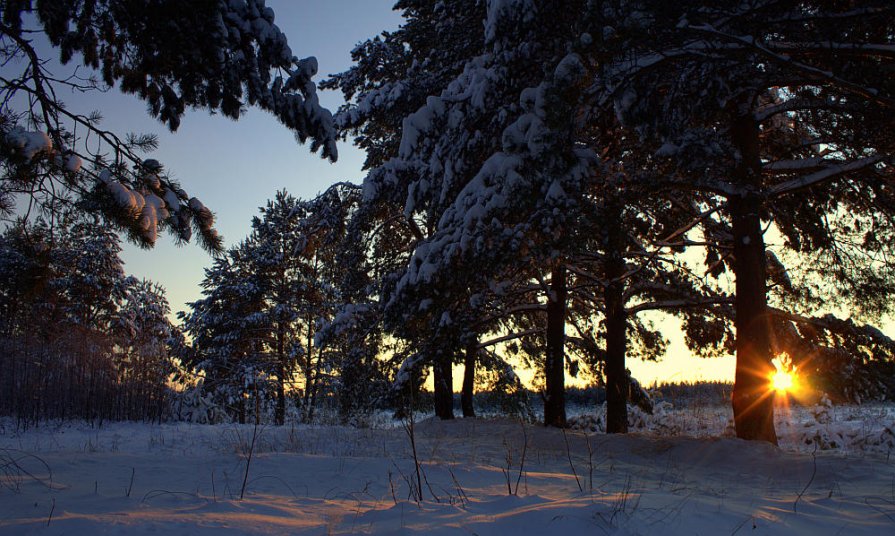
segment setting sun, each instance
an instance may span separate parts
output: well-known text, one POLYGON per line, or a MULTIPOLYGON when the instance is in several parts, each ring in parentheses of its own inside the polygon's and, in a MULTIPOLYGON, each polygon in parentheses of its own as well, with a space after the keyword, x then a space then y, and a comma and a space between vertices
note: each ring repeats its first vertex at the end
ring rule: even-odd
POLYGON ((789 390, 792 388, 794 381, 793 374, 785 371, 777 371, 772 375, 771 383, 774 390, 784 392, 789 390))
POLYGON ((796 368, 791 363, 789 357, 784 354, 772 360, 776 370, 772 374, 770 378, 771 388, 778 392, 782 393, 791 391, 795 388, 796 378, 796 368))

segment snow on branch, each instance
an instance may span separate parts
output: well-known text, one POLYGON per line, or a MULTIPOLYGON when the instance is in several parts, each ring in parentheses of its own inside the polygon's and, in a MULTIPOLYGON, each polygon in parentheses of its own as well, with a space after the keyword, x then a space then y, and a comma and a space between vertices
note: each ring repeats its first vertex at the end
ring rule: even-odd
POLYGON ((787 55, 777 53, 761 43, 754 36, 736 36, 720 30, 709 24, 691 25, 687 27, 695 31, 708 33, 754 49, 769 58, 779 63, 787 65, 822 80, 826 80, 841 88, 887 107, 895 107, 895 101, 880 94, 879 90, 861 85, 844 79, 831 72, 802 63, 787 55))
POLYGON ((478 346, 480 348, 486 348, 504 342, 521 338, 527 336, 541 334, 545 329, 529 329, 495 338, 480 342, 478 346))
POLYGON ((853 172, 862 170, 880 163, 892 163, 894 159, 890 156, 884 155, 876 155, 862 158, 843 164, 833 164, 813 173, 774 186, 768 189, 767 196, 772 197, 783 195, 812 186, 835 177, 853 172))
POLYGON ((826 42, 785 42, 769 41, 767 45, 769 49, 784 51, 792 51, 796 52, 815 51, 830 52, 828 51, 849 52, 871 56, 878 56, 895 57, 895 45, 889 44, 867 43, 848 43, 826 42))
POLYGON ((707 298, 705 299, 687 299, 671 300, 653 301, 641 303, 626 309, 627 314, 634 315, 644 311, 653 310, 676 310, 684 308, 693 308, 706 307, 712 305, 734 304, 734 298, 707 298))

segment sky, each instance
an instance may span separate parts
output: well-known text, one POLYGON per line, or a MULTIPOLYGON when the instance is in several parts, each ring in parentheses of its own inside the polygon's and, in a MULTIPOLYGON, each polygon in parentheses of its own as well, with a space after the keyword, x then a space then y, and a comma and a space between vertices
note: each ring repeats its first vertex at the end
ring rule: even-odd
MULTIPOLYGON (((363 153, 348 143, 339 143, 339 160, 334 164, 311 152, 308 145, 300 145, 291 133, 270 114, 251 107, 237 122, 219 115, 213 116, 202 110, 188 111, 176 133, 172 134, 146 114, 146 105, 135 97, 109 93, 94 100, 106 118, 104 125, 115 131, 151 132, 160 135, 160 146, 151 156, 162 162, 190 195, 195 196, 215 212, 217 229, 224 237, 227 248, 249 235, 251 218, 281 188, 298 197, 311 199, 336 181, 361 182, 363 153)), ((267 0, 276 13, 275 22, 286 35, 293 53, 299 57, 316 56, 319 64, 318 82, 328 74, 344 71, 351 65, 350 51, 358 43, 383 31, 397 29, 401 14, 390 10, 394 0, 267 0)), ((127 271, 139 277, 146 277, 165 285, 173 311, 184 309, 185 303, 200 298, 199 284, 211 258, 196 245, 176 246, 169 237, 161 236, 154 249, 147 251, 128 244, 123 254, 127 271)), ((320 91, 322 105, 334 111, 343 101, 341 93, 320 91)))
MULTIPOLYGON (((177 132, 173 134, 146 113, 146 104, 135 97, 114 90, 101 94, 73 94, 62 97, 70 108, 79 112, 100 111, 104 118, 101 127, 120 134, 129 132, 158 134, 160 147, 148 156, 161 161, 170 175, 179 181, 189 194, 197 197, 216 214, 216 229, 224 236, 227 248, 249 235, 251 218, 281 188, 298 197, 312 198, 332 184, 341 181, 362 182, 363 153, 348 143, 340 143, 338 163, 333 164, 310 152, 309 146, 297 144, 292 133, 265 112, 251 108, 237 121, 198 110, 188 111, 177 132)), ((316 56, 319 65, 318 82, 328 74, 342 72, 351 66, 350 52, 355 45, 384 31, 397 29, 401 21, 400 13, 390 10, 395 0, 268 0, 266 4, 276 12, 275 22, 286 35, 293 53, 298 57, 316 56)), ((150 279, 164 286, 173 311, 184 310, 187 303, 201 297, 200 283, 212 258, 196 244, 177 247, 169 236, 162 234, 152 250, 143 250, 131 244, 125 244, 122 256, 129 274, 150 279)), ((733 381, 734 359, 730 357, 709 360, 691 357, 673 320, 660 322, 672 344, 666 358, 658 363, 629 362, 633 375, 643 383, 721 379, 733 381)), ((340 92, 320 92, 321 104, 334 111, 343 101, 340 92)))

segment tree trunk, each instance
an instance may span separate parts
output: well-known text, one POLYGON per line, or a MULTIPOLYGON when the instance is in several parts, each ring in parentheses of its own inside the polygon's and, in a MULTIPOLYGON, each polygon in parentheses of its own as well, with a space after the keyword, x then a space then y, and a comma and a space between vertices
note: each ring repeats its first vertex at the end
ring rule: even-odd
POLYGON ((769 379, 774 370, 772 361, 770 326, 767 308, 766 283, 766 255, 760 218, 761 202, 759 195, 761 180, 758 125, 749 115, 742 115, 736 118, 732 132, 733 140, 741 154, 742 162, 737 172, 738 185, 746 187, 746 194, 739 196, 731 196, 729 200, 733 237, 734 269, 736 280, 735 324, 736 330, 736 369, 732 403, 737 437, 749 440, 762 440, 777 444, 777 437, 774 426, 773 392, 769 384, 769 379))
POLYGON ((237 418, 239 424, 246 424, 246 415, 245 398, 241 397, 237 404, 237 418))
POLYGON ((313 386, 313 337, 312 324, 313 320, 310 318, 306 318, 307 326, 306 351, 304 366, 305 378, 304 385, 305 389, 303 395, 302 421, 309 425, 311 417, 310 403, 313 386))
POLYGON ((283 425, 285 420, 285 389, 286 373, 285 336, 281 325, 277 335, 277 382, 276 387, 277 391, 277 395, 275 415, 275 420, 277 425, 283 425))
POLYGON ((317 361, 315 366, 314 377, 311 394, 310 403, 308 410, 308 422, 313 422, 317 404, 318 395, 320 392, 321 387, 322 369, 324 356, 322 348, 317 348, 317 361))
POLYGON ((628 429, 627 407, 629 384, 625 363, 627 340, 627 315, 624 296, 625 283, 623 279, 625 272, 625 262, 623 257, 624 245, 624 236, 620 228, 621 210, 616 206, 607 219, 607 243, 606 276, 608 284, 604 292, 604 297, 606 312, 606 362, 605 366, 607 403, 606 426, 607 433, 627 433, 628 429))
POLYGON ((461 405, 463 417, 470 418, 475 417, 474 406, 473 402, 474 398, 474 388, 476 360, 476 355, 478 351, 478 342, 477 340, 470 343, 466 350, 464 365, 464 373, 461 397, 461 405))
POLYGON ((566 427, 564 380, 565 369, 564 356, 566 309, 567 292, 565 280, 566 272, 564 265, 557 263, 553 269, 551 275, 550 294, 548 298, 547 311, 545 378, 544 421, 545 426, 566 427))
POLYGON ((449 420, 454 418, 453 411, 453 396, 452 387, 453 383, 452 372, 452 361, 449 354, 441 353, 437 356, 433 365, 434 383, 434 393, 435 413, 437 417, 443 420, 449 420))

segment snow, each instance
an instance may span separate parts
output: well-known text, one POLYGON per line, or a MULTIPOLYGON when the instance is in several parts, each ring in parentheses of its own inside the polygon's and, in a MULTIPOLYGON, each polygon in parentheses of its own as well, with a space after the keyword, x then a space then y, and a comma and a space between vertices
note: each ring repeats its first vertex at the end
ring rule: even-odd
POLYGON ((179 212, 180 208, 180 200, 176 193, 172 189, 165 188, 164 193, 164 199, 169 209, 175 212, 179 212))
POLYGON ((558 179, 553 181, 552 181, 546 195, 546 199, 552 201, 561 201, 566 198, 566 194, 558 179))
POLYGON ((555 69, 554 73, 555 83, 562 85, 573 85, 583 78, 586 73, 585 67, 579 55, 574 53, 566 56, 562 59, 555 69))
POLYGON ((27 131, 20 127, 13 127, 6 135, 8 143, 17 148, 27 160, 31 160, 40 153, 44 152, 49 153, 52 149, 52 141, 46 133, 38 131, 27 131))
POLYGON ((122 183, 108 179, 106 186, 118 205, 125 209, 136 213, 141 208, 137 199, 137 193, 133 192, 124 185, 122 183))
MULTIPOLYGON (((244 470, 253 432, 252 425, 215 425, 114 423, 98 427, 81 424, 49 425, 18 431, 11 420, 0 421, 0 459, 6 464, 0 484, 0 534, 324 534, 614 534, 887 534, 895 530, 895 499, 892 495, 893 461, 879 451, 809 450, 784 442, 782 448, 725 437, 663 436, 641 431, 624 436, 558 430, 501 418, 417 422, 414 429, 422 473, 422 502, 410 498, 415 479, 413 458, 406 432, 394 422, 379 420, 367 429, 336 426, 260 427, 247 478, 244 470), (244 477, 247 483, 243 500, 239 500, 244 477)), ((838 407, 827 427, 860 425, 879 431, 882 421, 892 422, 893 407, 838 407)), ((722 409, 693 406, 665 417, 714 431, 726 421, 722 409)), ((783 438, 791 428, 781 426, 783 438)))
POLYGON ((501 26, 508 24, 513 20, 521 20, 525 22, 529 22, 535 18, 537 14, 537 4, 532 0, 488 0, 487 5, 487 17, 485 23, 485 37, 487 42, 491 42, 498 38, 501 26))
POLYGON ((154 243, 157 239, 157 233, 159 222, 163 221, 169 217, 169 213, 165 206, 165 201, 160 198, 153 193, 147 192, 144 197, 145 202, 142 208, 140 219, 140 224, 143 231, 143 234, 150 243, 154 243))
POLYGON ((64 166, 67 171, 72 173, 76 173, 81 170, 82 164, 82 160, 79 156, 71 154, 73 155, 67 155, 64 160, 64 166))

